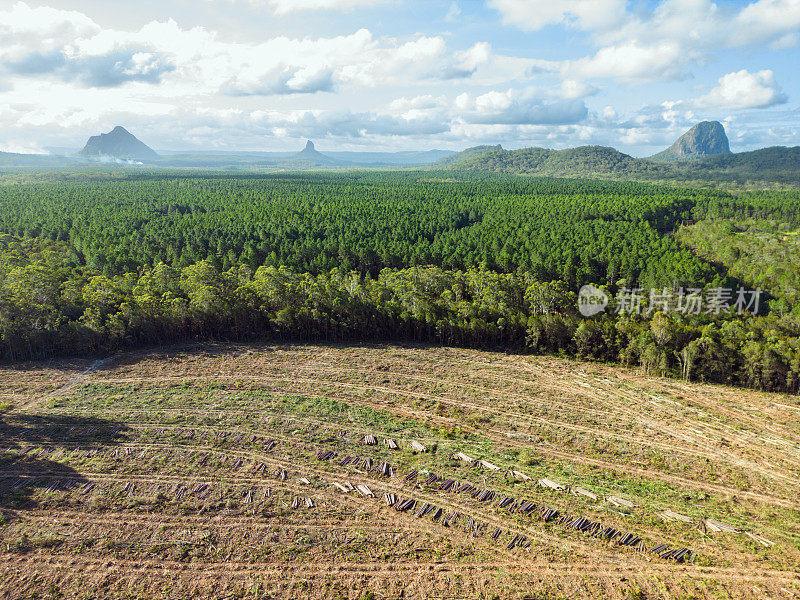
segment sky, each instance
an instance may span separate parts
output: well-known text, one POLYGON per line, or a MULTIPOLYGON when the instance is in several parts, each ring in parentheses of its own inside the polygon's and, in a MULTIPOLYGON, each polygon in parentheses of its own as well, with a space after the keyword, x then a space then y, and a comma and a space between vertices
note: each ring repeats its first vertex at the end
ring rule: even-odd
POLYGON ((561 148, 592 144, 611 146, 638 157, 660 151, 699 120, 721 120, 735 152, 776 145, 800 146, 800 0, 709 1, 701 0, 241 0, 0 0, 0 151, 43 153, 50 147, 81 148, 88 137, 122 125, 157 151, 300 150, 310 138, 320 150, 458 150, 481 144, 501 144, 508 149, 532 146, 561 148))

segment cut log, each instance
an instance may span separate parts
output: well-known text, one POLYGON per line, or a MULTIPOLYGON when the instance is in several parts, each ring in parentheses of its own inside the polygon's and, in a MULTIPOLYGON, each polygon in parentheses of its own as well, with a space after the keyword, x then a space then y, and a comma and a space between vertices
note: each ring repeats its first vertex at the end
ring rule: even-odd
POLYGON ((595 494, 583 488, 579 487, 573 487, 571 492, 575 495, 582 495, 587 497, 595 501, 598 501, 598 496, 595 494))
POLYGON ((329 460, 335 456, 335 452, 334 452, 330 450, 320 450, 322 451, 318 452, 317 457, 320 460, 325 461, 329 460))
POLYGON ((553 489, 559 491, 565 490, 565 486, 561 484, 546 478, 542 479, 538 480, 538 484, 542 487, 553 489))
POLYGON ((446 515, 442 521, 442 526, 448 527, 454 524, 459 520, 460 514, 455 511, 447 515, 446 515))
POLYGON ((445 491, 453 491, 457 485, 455 481, 456 480, 448 479, 441 482, 438 486, 440 490, 445 491))
POLYGON ((683 515, 670 510, 666 510, 659 514, 663 519, 667 521, 672 521, 674 520, 692 524, 695 520, 688 516, 683 515))
POLYGON ((606 499, 608 502, 618 507, 633 508, 635 507, 634 503, 622 498, 613 496, 607 496, 606 499))
POLYGON ((736 534, 740 533, 740 531, 734 527, 721 522, 710 519, 706 519, 705 524, 707 528, 715 532, 735 533, 736 534))
POLYGON ((363 496, 368 497, 374 497, 374 494, 367 485, 361 484, 360 484, 356 486, 356 488, 363 496))
POLYGON ((427 450, 426 446, 419 442, 414 440, 412 440, 411 442, 410 440, 410 445, 411 449, 415 452, 426 452, 427 450))
POLYGON ((389 463, 384 462, 377 466, 375 470, 378 474, 389 477, 393 476, 394 471, 389 463))
POLYGON ((766 547, 770 547, 775 545, 775 543, 767 539, 757 535, 755 535, 749 532, 744 532, 744 534, 763 546, 766 547))
POLYGON ((442 480, 441 478, 434 474, 430 474, 428 478, 426 479, 425 484, 428 485, 434 485, 438 483, 442 480))

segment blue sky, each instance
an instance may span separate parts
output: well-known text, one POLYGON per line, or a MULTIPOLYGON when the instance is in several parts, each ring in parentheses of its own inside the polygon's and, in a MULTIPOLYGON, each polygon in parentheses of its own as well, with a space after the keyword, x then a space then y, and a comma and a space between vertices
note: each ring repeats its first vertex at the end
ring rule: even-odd
POLYGON ((320 150, 460 149, 486 143, 515 148, 533 145, 560 148, 589 144, 609 145, 640 157, 660 150, 698 120, 722 120, 736 152, 769 145, 800 145, 800 0, 761 0, 713 3, 707 0, 663 0, 657 3, 608 0, 120 0, 0 0, 0 150, 40 152, 49 146, 81 146, 87 137, 121 124, 157 150, 290 150, 313 138, 320 150))

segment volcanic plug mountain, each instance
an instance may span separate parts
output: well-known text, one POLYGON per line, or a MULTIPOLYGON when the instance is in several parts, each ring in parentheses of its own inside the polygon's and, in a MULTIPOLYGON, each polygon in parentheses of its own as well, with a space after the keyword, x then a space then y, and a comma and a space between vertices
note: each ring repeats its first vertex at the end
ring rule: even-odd
POLYGON ((703 121, 694 126, 676 141, 667 149, 655 155, 650 159, 660 161, 677 161, 731 153, 728 139, 722 124, 716 121, 703 121))
POLYGON ((79 152, 78 156, 91 158, 108 157, 120 159, 128 159, 140 161, 151 161, 160 158, 157 153, 121 126, 116 126, 111 132, 90 137, 83 149, 79 152))

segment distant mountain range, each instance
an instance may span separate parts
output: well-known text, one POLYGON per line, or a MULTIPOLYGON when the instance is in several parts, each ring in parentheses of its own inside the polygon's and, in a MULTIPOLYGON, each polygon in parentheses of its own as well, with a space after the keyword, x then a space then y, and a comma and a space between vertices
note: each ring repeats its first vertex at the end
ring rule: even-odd
POLYGON ((448 156, 455 155, 453 151, 440 150, 387 152, 367 152, 335 151, 322 153, 317 151, 312 141, 307 141, 306 147, 298 153, 245 151, 213 152, 165 152, 157 163, 161 166, 191 166, 213 168, 238 169, 242 168, 287 169, 363 168, 402 167, 428 165, 448 156))
POLYGON ((455 155, 455 151, 439 150, 387 152, 370 152, 336 151, 324 153, 317 151, 312 141, 308 141, 305 148, 300 152, 212 151, 181 152, 167 151, 160 155, 120 125, 108 133, 92 136, 81 151, 66 147, 46 147, 51 154, 17 154, 0 152, 0 167, 41 167, 45 168, 66 167, 84 162, 117 163, 138 163, 162 167, 193 167, 232 170, 292 170, 358 168, 393 168, 428 165, 448 156, 455 155))
POLYGON ((160 167, 188 167, 227 170, 292 170, 425 167, 431 169, 476 171, 539 176, 576 178, 585 177, 658 181, 674 180, 747 183, 751 182, 784 184, 797 187, 800 180, 800 147, 773 147, 750 152, 732 153, 723 125, 715 121, 705 121, 694 126, 667 149, 647 159, 635 158, 610 147, 586 146, 562 150, 527 148, 511 151, 499 146, 478 146, 456 153, 444 150, 392 152, 319 152, 310 140, 301 152, 165 152, 161 156, 120 125, 108 133, 90 137, 84 148, 74 156, 0 153, 0 167, 45 168, 64 168, 87 162, 138 163, 160 167))
POLYGON ((511 151, 498 146, 477 146, 438 161, 432 168, 482 171, 550 177, 592 177, 618 179, 659 180, 728 181, 743 183, 752 181, 779 183, 796 186, 800 178, 800 147, 774 147, 743 153, 731 153, 724 127, 718 122, 702 122, 692 128, 666 150, 646 159, 638 159, 608 147, 586 146, 563 150, 540 148, 527 148, 511 151))

